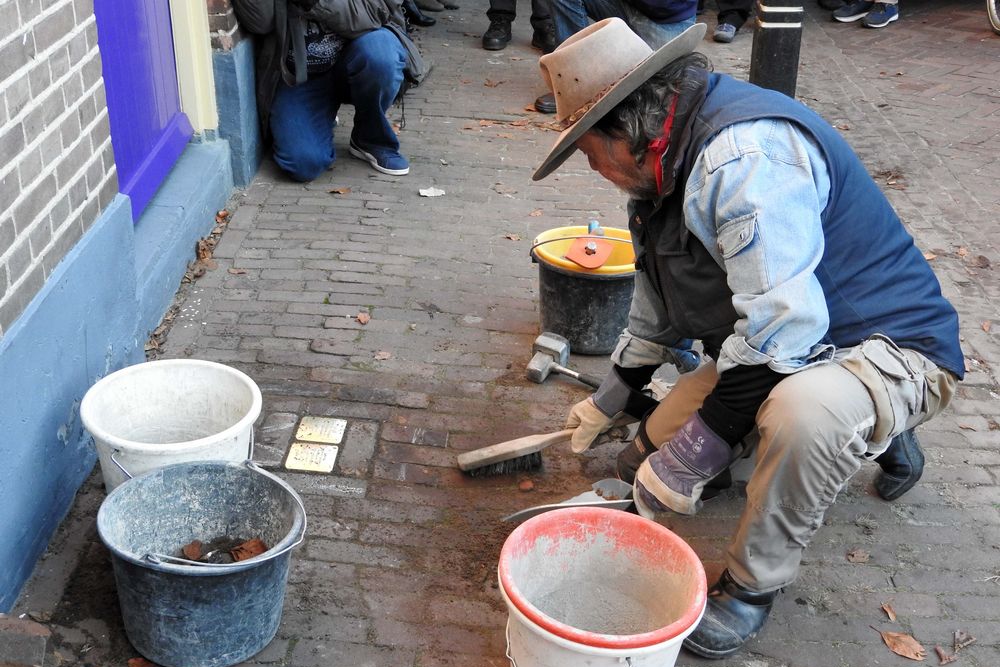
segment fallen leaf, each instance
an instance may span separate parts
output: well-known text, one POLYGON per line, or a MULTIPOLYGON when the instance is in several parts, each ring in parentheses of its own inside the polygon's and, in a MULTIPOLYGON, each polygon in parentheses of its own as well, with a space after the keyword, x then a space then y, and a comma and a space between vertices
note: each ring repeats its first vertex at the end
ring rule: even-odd
POLYGON ((183 556, 189 560, 198 561, 202 556, 202 542, 199 540, 195 540, 181 548, 183 556))
POLYGON ((866 551, 856 547, 847 553, 846 557, 849 562, 856 563, 867 563, 870 559, 870 554, 866 551))
POLYGON ((371 318, 370 314, 365 312, 359 312, 355 318, 362 326, 370 322, 371 318))
POLYGON ((511 56, 510 59, 512 61, 518 61, 523 60, 523 58, 519 56, 511 56))
POLYGON ((543 213, 541 209, 536 209, 529 213, 530 218, 531 217, 539 217, 543 215, 543 213))
POLYGON ((840 123, 842 124, 837 124, 835 127, 840 130, 846 131, 851 129, 850 125, 849 125, 845 123, 840 123))
POLYGON ((931 252, 925 252, 924 254, 924 258, 928 261, 932 261, 936 259, 937 255, 931 252))
POLYGON ((505 238, 506 238, 513 241, 518 241, 522 239, 519 235, 511 233, 507 233, 509 234, 505 234, 505 238))
POLYGON ((882 610, 886 613, 889 621, 894 622, 897 620, 896 614, 891 604, 887 603, 883 603, 881 606, 882 610))
POLYGON ((526 105, 524 108, 525 111, 533 112, 537 111, 533 103, 532 104, 526 105))
POLYGON ((505 82, 503 81, 495 81, 487 78, 484 82, 484 86, 494 88, 505 82))
POLYGON ((494 123, 493 121, 484 119, 479 121, 479 125, 482 127, 492 127, 494 123))
POLYGON ((52 620, 52 614, 49 612, 43 612, 29 611, 28 615, 31 619, 39 623, 46 623, 52 620))
POLYGON ((381 350, 374 353, 374 359, 379 360, 387 360, 392 358, 392 353, 386 351, 381 350))
POLYGON ((982 322, 981 327, 982 328, 984 332, 989 333, 991 329, 991 322, 989 321, 986 321, 982 322))
POLYGON ((224 210, 219 210, 216 214, 216 218, 219 219, 223 219, 223 220, 229 217, 230 213, 228 210, 222 209, 224 210))
POLYGON ((246 270, 239 268, 230 268, 226 271, 231 274, 236 275, 241 275, 246 274, 246 270))
POLYGON ((977 638, 962 630, 954 630, 954 650, 957 652, 965 648, 975 642, 977 638))
POLYGON ((956 254, 960 257, 965 257, 968 253, 968 249, 962 246, 960 246, 956 252, 956 254))
POLYGON ((519 483, 518 487, 520 491, 524 492, 528 492, 534 489, 534 483, 530 480, 524 480, 519 483))
POLYGON ((200 260, 206 260, 211 258, 213 247, 206 239, 201 239, 197 242, 196 251, 196 257, 200 260))
POLYGON ((883 640, 890 650, 898 655, 917 661, 923 661, 926 656, 926 651, 922 645, 909 634, 885 631, 881 631, 873 627, 882 636, 883 640))
POLYGON ((434 187, 424 188, 419 189, 419 195, 426 197, 435 197, 442 196, 446 194, 444 190, 434 187))
POLYGON ((935 645, 935 651, 938 657, 940 665, 945 665, 955 661, 958 659, 956 655, 952 654, 947 654, 943 648, 939 645, 935 645))
POLYGON ((958 424, 959 428, 962 430, 976 431, 977 430, 973 427, 968 425, 958 424))
POLYGON ((268 548, 264 542, 258 538, 253 538, 237 546, 229 552, 235 562, 246 560, 266 552, 268 548))
POLYGON ((991 266, 991 262, 986 256, 982 255, 978 255, 973 265, 978 268, 989 269, 991 266))
POLYGON ((350 187, 339 187, 328 190, 329 194, 343 195, 350 194, 352 190, 350 187))

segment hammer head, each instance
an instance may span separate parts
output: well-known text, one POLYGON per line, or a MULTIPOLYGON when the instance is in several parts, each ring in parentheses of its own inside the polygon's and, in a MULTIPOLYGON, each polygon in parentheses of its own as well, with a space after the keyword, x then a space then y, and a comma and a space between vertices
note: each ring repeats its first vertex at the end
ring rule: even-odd
POLYGON ((557 334, 549 332, 543 332, 535 340, 532 347, 532 353, 542 352, 550 356, 554 362, 562 366, 567 365, 569 358, 570 348, 569 341, 565 338, 557 334))

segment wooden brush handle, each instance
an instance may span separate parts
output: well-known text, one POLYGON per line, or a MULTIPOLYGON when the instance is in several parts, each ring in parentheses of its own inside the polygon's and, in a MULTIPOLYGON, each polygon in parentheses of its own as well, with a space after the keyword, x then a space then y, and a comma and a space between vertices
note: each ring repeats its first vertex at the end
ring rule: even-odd
POLYGON ((509 460, 537 452, 550 445, 570 439, 576 429, 566 429, 548 434, 537 434, 499 443, 483 448, 464 453, 457 457, 458 466, 461 470, 466 471, 495 463, 509 460))

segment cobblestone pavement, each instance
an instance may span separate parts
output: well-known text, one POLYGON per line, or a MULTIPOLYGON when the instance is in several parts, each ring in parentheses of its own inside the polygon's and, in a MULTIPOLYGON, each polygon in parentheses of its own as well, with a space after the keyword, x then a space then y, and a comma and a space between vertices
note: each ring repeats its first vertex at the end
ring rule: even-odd
MULTIPOLYGON (((608 226, 622 226, 623 197, 575 157, 553 177, 534 185, 529 175, 556 137, 546 118, 525 109, 542 89, 526 15, 515 23, 515 42, 501 53, 480 50, 486 2, 466 0, 462 9, 437 15, 440 23, 417 34, 423 51, 436 65, 427 83, 407 95, 402 144, 414 167, 408 177, 382 177, 346 154, 351 111, 344 108, 336 142, 342 158, 314 184, 289 183, 268 162, 249 189, 233 199, 231 221, 214 255, 220 266, 182 289, 161 356, 205 358, 235 365, 257 380, 265 396, 256 459, 278 471, 297 419, 305 415, 344 417, 350 422, 336 470, 328 476, 281 472, 304 497, 311 521, 309 538, 293 557, 283 619, 277 638, 249 665, 423 667, 506 664, 504 630, 507 613, 495 584, 497 556, 510 527, 498 519, 518 508, 566 499, 613 472, 610 444, 577 457, 558 445, 546 451, 544 471, 472 481, 453 466, 456 453, 518 436, 558 429, 570 405, 588 394, 585 388, 561 377, 533 385, 523 375, 538 328, 537 269, 529 260, 530 239, 543 230, 596 217, 608 226), (420 197, 418 188, 443 188, 440 198, 420 197)), ((874 629, 912 633, 928 650, 927 664, 937 664, 936 644, 950 651, 956 629, 978 638, 959 653, 958 665, 1000 666, 1000 343, 997 213, 1000 209, 1000 37, 990 33, 981 1, 904 0, 901 19, 882 31, 835 23, 812 2, 807 8, 797 95, 842 131, 886 190, 960 312, 969 372, 951 409, 920 431, 929 461, 923 482, 894 504, 879 501, 871 486, 875 466, 866 465, 835 504, 807 553, 800 580, 781 595, 764 634, 721 665, 751 667, 825 667, 912 664, 890 653, 874 629), (845 555, 856 548, 871 554, 867 562, 850 563, 845 555), (894 607, 898 620, 888 621, 882 603, 894 607)), ((14 610, 33 613, 51 628, 50 664, 121 665, 136 655, 124 638, 106 552, 97 537, 93 518, 104 493, 95 472, 14 610)), ((713 579, 743 503, 741 484, 694 516, 663 520, 697 550, 713 579)), ((731 45, 702 44, 719 70, 747 76, 752 36, 744 30, 731 45)), ((607 358, 573 356, 573 366, 603 375, 607 358)), ((678 665, 707 664, 683 652, 678 665)))

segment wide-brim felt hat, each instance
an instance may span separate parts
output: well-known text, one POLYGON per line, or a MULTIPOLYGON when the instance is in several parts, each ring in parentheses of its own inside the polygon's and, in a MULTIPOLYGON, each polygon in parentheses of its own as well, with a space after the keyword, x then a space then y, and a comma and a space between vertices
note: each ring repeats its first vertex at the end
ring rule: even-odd
POLYGON ((635 90, 671 62, 694 51, 706 32, 706 24, 696 24, 654 51, 619 18, 609 18, 593 24, 569 37, 551 53, 541 57, 539 63, 542 75, 554 95, 556 103, 556 120, 566 126, 547 156, 533 174, 533 180, 541 180, 558 168, 576 149, 575 142, 598 121, 635 90))

